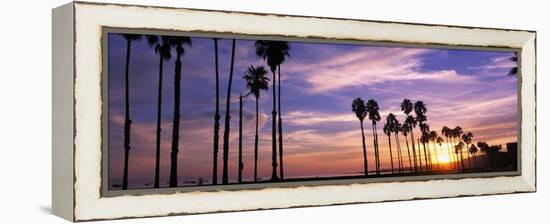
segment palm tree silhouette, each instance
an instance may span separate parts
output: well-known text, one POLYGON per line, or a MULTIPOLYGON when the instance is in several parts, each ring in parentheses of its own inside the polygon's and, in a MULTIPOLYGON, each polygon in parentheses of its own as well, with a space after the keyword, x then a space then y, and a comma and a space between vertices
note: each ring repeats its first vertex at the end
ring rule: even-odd
MULTIPOLYGON (((438 136, 435 141, 436 141, 437 145, 439 145, 439 153, 442 154, 443 154, 442 144, 444 141, 444 139, 439 136, 438 136)), ((441 165, 443 165, 442 163, 441 165)))
POLYGON ((425 123, 423 123, 419 125, 419 126, 422 132, 422 134, 420 137, 420 143, 421 141, 423 146, 424 152, 424 157, 426 168, 426 170, 428 170, 432 168, 431 163, 432 157, 431 159, 429 146, 430 140, 430 127, 425 123), (427 147, 426 144, 426 143, 428 143, 427 147))
MULTIPOLYGON (((447 146, 446 148, 449 155, 450 160, 453 161, 454 159, 454 155, 449 147, 450 144, 451 146, 450 140, 451 142, 451 129, 446 126, 443 126, 442 131, 441 130, 443 137, 444 135, 447 143, 446 146, 447 146)), ((451 163, 455 170, 456 168, 457 170, 456 164, 453 162, 451 163)))
POLYGON ((390 153, 391 169, 392 175, 394 172, 393 155, 392 151, 391 142, 391 135, 394 131, 395 125, 397 120, 394 114, 392 113, 390 113, 386 118, 386 122, 383 128, 383 132, 388 136, 389 149, 390 153))
POLYGON ((416 127, 417 123, 416 119, 411 115, 409 114, 412 112, 413 108, 413 103, 408 99, 404 99, 402 103, 401 104, 401 110, 406 114, 406 118, 404 124, 408 129, 409 133, 410 131, 412 149, 413 153, 414 169, 415 172, 418 172, 417 158, 415 146, 414 135, 414 128, 416 127))
POLYGON ((171 37, 165 36, 148 35, 147 38, 148 44, 153 47, 154 51, 159 57, 159 78, 158 83, 157 106, 157 113, 156 136, 156 154, 155 173, 154 188, 159 188, 160 164, 160 155, 161 135, 161 131, 162 95, 163 69, 163 61, 171 59, 171 52, 172 46, 170 42, 171 37))
POLYGON ((180 123, 181 81, 181 59, 185 53, 184 45, 191 45, 191 40, 189 37, 179 36, 170 38, 171 45, 176 49, 175 76, 174 83, 174 115, 173 119, 172 140, 171 150, 170 183, 170 187, 176 187, 178 175, 177 174, 177 160, 179 149, 179 142, 180 134, 179 136, 180 123))
POLYGON ((259 103, 260 94, 261 90, 268 90, 269 86, 269 78, 266 77, 267 72, 263 66, 256 67, 252 66, 249 66, 243 78, 246 82, 246 86, 249 91, 245 96, 252 94, 254 95, 256 102, 256 127, 255 132, 254 155, 254 181, 257 181, 257 172, 258 150, 258 139, 259 117, 259 103))
POLYGON ((243 128, 242 124, 243 110, 243 97, 242 92, 239 97, 239 122, 238 120, 239 125, 239 129, 238 133, 239 137, 238 144, 238 166, 237 164, 238 170, 238 183, 242 183, 242 171, 244 167, 244 165, 242 161, 242 134, 243 128))
POLYGON ((409 132, 410 132, 411 128, 410 124, 408 124, 406 120, 405 121, 401 127, 401 130, 400 130, 404 137, 406 141, 407 153, 409 161, 409 166, 410 172, 414 172, 414 168, 411 157, 409 145, 407 137, 409 132))
POLYGON ((462 135, 462 140, 466 145, 467 152, 468 158, 468 164, 470 169, 472 168, 471 159, 469 151, 469 145, 470 145, 472 141, 473 135, 471 132, 467 132, 467 133, 462 135))
POLYGON ((277 116, 276 103, 276 98, 275 81, 276 83, 275 71, 278 70, 278 89, 279 93, 278 97, 279 99, 278 103, 279 117, 278 116, 279 124, 278 128, 279 132, 279 146, 280 168, 280 175, 281 179, 284 179, 283 159, 283 147, 282 126, 280 92, 281 94, 280 75, 280 67, 281 65, 289 55, 290 46, 289 46, 288 42, 282 41, 273 41, 259 40, 255 42, 256 51, 256 55, 267 62, 273 75, 273 100, 272 123, 272 151, 273 149, 272 162, 273 170, 271 180, 278 180, 276 168, 277 166, 277 157, 276 153, 277 151, 276 140, 277 136, 275 128, 277 128, 277 124, 275 120, 277 116))
MULTIPOLYGON (((461 127, 460 126, 456 126, 453 130, 453 137, 457 138, 459 142, 458 144, 460 144, 460 138, 463 133, 463 131, 461 127)), ((460 154, 458 160, 460 160, 460 164, 462 169, 465 169, 463 158, 462 154, 460 154)), ((464 144, 463 141, 462 144, 464 144)), ((462 149, 464 147, 460 148, 462 149)), ((461 150, 459 151, 462 152, 461 150)))
MULTIPOLYGON (((426 115, 427 109, 425 105, 422 101, 417 101, 414 105, 414 111, 416 115, 416 119, 419 125, 420 130, 421 129, 422 136, 423 138, 425 134, 426 136, 426 129, 427 125, 424 123, 427 119, 426 115)), ((428 154, 426 152, 426 148, 425 141, 422 141, 423 145, 424 152, 425 166, 427 171, 428 169, 428 157, 427 159, 428 154)))
POLYGON ((476 155, 478 151, 478 149, 473 143, 468 149, 469 154, 473 154, 474 161, 474 165, 476 168, 480 166, 478 164, 477 162, 477 158, 476 160, 477 156, 476 155))
POLYGON ((483 142, 479 142, 478 141, 477 146, 479 149, 483 154, 484 159, 483 160, 483 168, 487 168, 489 164, 488 153, 489 145, 487 143, 483 142))
MULTIPOLYGON (((420 149, 422 134, 421 137, 416 139, 417 144, 418 148, 419 169, 422 173, 423 168, 421 167, 423 166, 422 163, 422 150, 420 149)), ((424 156, 426 156, 425 154, 424 156)), ((426 169, 425 171, 427 171, 426 169)))
POLYGON ((358 119, 359 119, 360 123, 361 132, 362 138, 363 153, 364 165, 364 175, 368 177, 368 163, 366 149, 366 143, 364 131, 363 121, 364 119, 367 115, 367 109, 365 103, 361 98, 357 97, 352 102, 352 113, 353 111, 358 119))
POLYGON ((224 127, 223 146, 223 159, 222 180, 222 184, 228 184, 228 167, 229 145, 230 123, 230 116, 231 92, 233 73, 234 69, 235 49, 236 41, 234 38, 232 41, 232 48, 231 57, 230 72, 228 86, 226 102, 225 121, 224 127))
POLYGON ((219 111, 219 77, 218 54, 218 38, 213 38, 214 42, 215 62, 215 83, 216 93, 214 121, 214 128, 213 151, 213 169, 212 184, 215 185, 217 184, 218 175, 217 174, 218 168, 217 164, 218 162, 219 140, 220 119, 221 117, 219 111))
POLYGON ((437 132, 435 131, 430 131, 429 134, 429 139, 432 144, 433 148, 433 151, 435 154, 434 158, 436 162, 438 170, 440 170, 441 169, 439 161, 437 154, 436 141, 438 137, 437 132))
POLYGON ((125 70, 125 111, 124 134, 124 159, 123 178, 122 189, 126 190, 128 186, 128 161, 130 148, 130 132, 132 120, 130 119, 129 96, 129 75, 130 59, 132 42, 141 40, 143 37, 142 35, 132 34, 122 34, 123 38, 127 41, 127 46, 125 70))
POLYGON ((426 145, 429 141, 429 126, 425 123, 421 123, 420 122, 419 127, 421 130, 421 136, 420 140, 423 146, 424 155, 425 169, 427 170, 431 169, 428 167, 431 166, 429 161, 431 160, 430 155, 429 157, 429 152, 426 145))
POLYGON ((379 152, 378 148, 377 127, 377 122, 380 121, 379 107, 378 103, 374 100, 373 99, 369 99, 366 104, 366 108, 368 113, 368 119, 371 120, 372 124, 373 142, 375 154, 375 160, 376 174, 380 176, 380 169, 379 152))
POLYGON ((396 118, 394 122, 393 129, 394 136, 396 143, 396 147, 398 155, 398 162, 399 172, 402 173, 404 172, 403 157, 402 157, 400 141, 399 140, 399 133, 402 128, 401 125, 397 119, 396 118))
POLYGON ((464 165, 462 153, 462 149, 463 149, 465 145, 464 142, 460 141, 455 147, 455 153, 460 156, 460 159, 459 159, 461 162, 462 169, 464 169, 464 165))

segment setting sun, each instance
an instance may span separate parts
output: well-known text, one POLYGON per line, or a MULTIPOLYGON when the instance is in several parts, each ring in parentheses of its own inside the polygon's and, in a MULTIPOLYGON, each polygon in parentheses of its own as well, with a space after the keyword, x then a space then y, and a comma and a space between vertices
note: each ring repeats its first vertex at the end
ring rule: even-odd
POLYGON ((438 162, 441 163, 449 163, 450 161, 450 159, 448 155, 446 154, 439 154, 437 158, 438 158, 438 162))

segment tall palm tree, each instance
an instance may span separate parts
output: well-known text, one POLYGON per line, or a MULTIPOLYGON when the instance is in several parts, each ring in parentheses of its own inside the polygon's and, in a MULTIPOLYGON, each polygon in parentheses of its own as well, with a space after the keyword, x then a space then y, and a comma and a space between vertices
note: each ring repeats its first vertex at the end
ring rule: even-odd
POLYGON ((455 147, 455 153, 460 156, 461 166, 463 170, 465 166, 464 165, 462 154, 462 149, 463 149, 465 145, 461 140, 455 147))
POLYGON ((374 100, 373 99, 369 99, 366 104, 366 108, 368 113, 368 118, 372 123, 373 143, 375 151, 375 160, 376 174, 380 176, 380 167, 379 152, 378 148, 377 127, 377 122, 379 122, 381 118, 379 112, 379 108, 380 110, 378 103, 374 100))
MULTIPOLYGON (((446 142, 446 147, 449 157, 450 160, 453 161, 454 161, 454 155, 449 147, 449 145, 451 145, 450 141, 451 133, 451 129, 446 126, 443 126, 442 131, 441 131, 443 136, 445 136, 446 142)), ((457 170, 456 164, 453 162, 450 163, 451 166, 451 163, 455 170, 456 168, 457 170)))
POLYGON ((402 128, 401 125, 397 119, 396 118, 394 125, 393 124, 393 129, 394 137, 396 142, 396 146, 398 157, 398 162, 399 172, 402 173, 404 172, 403 155, 402 157, 401 149, 401 145, 399 139, 399 133, 402 128))
POLYGON ((239 129, 238 145, 238 166, 237 164, 238 170, 238 183, 242 183, 242 172, 244 165, 242 161, 242 141, 243 127, 242 123, 243 111, 243 97, 242 92, 239 97, 239 122, 238 120, 239 125, 239 129))
POLYGON ((122 189, 126 190, 128 186, 128 161, 130 148, 130 132, 132 120, 130 119, 129 96, 129 76, 130 60, 132 41, 138 41, 144 37, 142 35, 132 34, 122 34, 123 38, 127 41, 127 46, 125 70, 125 111, 124 134, 124 159, 123 178, 122 189))
POLYGON ((184 45, 191 45, 191 38, 182 36, 175 36, 171 38, 170 44, 173 45, 176 50, 175 74, 174 85, 174 112, 172 134, 171 156, 170 177, 170 187, 176 187, 178 175, 177 174, 177 161, 179 149, 179 137, 180 123, 181 83, 181 59, 185 53, 184 45))
POLYGON ((483 168, 487 168, 489 164, 488 154, 488 150, 489 146, 487 143, 483 142, 479 142, 478 141, 477 146, 479 149, 483 154, 484 159, 483 160, 483 168))
POLYGON ((419 171, 422 172, 423 170, 422 165, 423 167, 422 160, 422 150, 420 149, 422 134, 421 137, 416 139, 416 143, 418 147, 418 155, 419 167, 419 171))
POLYGON ((163 62, 171 58, 171 51, 172 47, 170 37, 164 36, 148 35, 147 38, 148 44, 153 47, 154 51, 159 57, 159 78, 158 83, 157 106, 157 113, 156 136, 156 153, 155 174, 154 187, 157 188, 159 187, 160 165, 160 157, 161 135, 161 117, 162 109, 161 111, 162 99, 162 94, 163 72, 163 62))
POLYGON ((246 82, 246 86, 249 91, 246 96, 253 94, 255 98, 256 102, 256 126, 255 131, 254 154, 254 181, 257 181, 257 172, 258 150, 258 144, 259 114, 259 102, 260 94, 261 90, 268 90, 269 86, 269 78, 266 77, 267 72, 263 66, 256 67, 252 66, 249 66, 243 78, 246 82))
POLYGON ((279 146, 280 168, 280 175, 281 179, 284 179, 283 156, 283 147, 282 126, 280 92, 281 94, 280 75, 280 67, 281 65, 289 55, 290 46, 289 46, 288 42, 282 41, 273 41, 259 40, 255 42, 256 51, 256 55, 266 61, 273 75, 273 96, 272 127, 272 147, 273 153, 272 164, 273 168, 271 180, 278 180, 276 168, 277 166, 277 159, 276 150, 277 152, 276 139, 277 135, 275 129, 278 127, 279 135, 279 140, 278 138, 279 146), (276 95, 275 84, 276 80, 275 73, 276 69, 278 72, 278 86, 279 99, 278 103, 279 117, 278 116, 279 123, 279 127, 275 120, 277 115, 276 104, 276 95))
POLYGON ((392 113, 390 113, 386 118, 386 122, 383 128, 383 132, 388 136, 389 149, 390 153, 391 169, 391 172, 394 173, 393 155, 392 151, 391 142, 391 135, 394 131, 395 125, 397 120, 394 114, 392 113))
POLYGON ((404 124, 409 129, 413 154, 414 164, 414 168, 415 172, 418 172, 416 149, 415 150, 414 131, 415 126, 416 127, 417 123, 416 119, 411 115, 410 114, 413 110, 413 103, 408 99, 404 99, 402 103, 401 104, 401 110, 406 114, 406 118, 404 124))
POLYGON ((365 117, 367 116, 367 110, 365 102, 360 98, 358 97, 352 101, 352 113, 353 111, 358 119, 359 119, 360 123, 361 132, 362 138, 363 153, 364 165, 364 175, 368 177, 368 163, 366 149, 366 142, 365 138, 363 122, 365 117))
MULTIPOLYGON (((456 126, 453 130, 452 128, 453 137, 457 139, 460 142, 457 144, 460 144, 461 140, 462 139, 460 139, 463 133, 463 131, 461 127, 460 126, 456 126)), ((463 158, 462 154, 459 155, 459 157, 457 153, 457 158, 460 162, 461 168, 464 169, 465 169, 464 162, 463 163, 463 158)), ((464 144, 463 142, 462 144, 464 144)), ((461 150, 460 152, 462 152, 461 150)))
POLYGON ((477 157, 478 148, 473 144, 468 148, 468 150, 469 154, 473 154, 474 161, 474 165, 476 168, 479 167, 477 161, 476 157, 477 157))
POLYGON ((214 128, 213 151, 213 169, 212 184, 216 185, 218 177, 217 173, 218 169, 217 163, 218 163, 219 140, 220 119, 221 117, 219 111, 219 77, 218 54, 218 38, 213 38, 214 42, 215 62, 215 83, 216 93, 214 121, 214 128))
POLYGON ((431 160, 428 149, 427 148, 426 143, 429 143, 429 126, 425 123, 421 123, 420 122, 419 127, 421 130, 421 136, 420 140, 423 146, 425 165, 425 169, 428 170, 431 168, 431 160))
POLYGON ((429 134, 429 139, 432 144, 433 148, 432 148, 435 155, 434 156, 435 162, 436 160, 437 168, 440 169, 441 169, 439 161, 437 154, 438 156, 438 154, 436 146, 436 141, 438 137, 438 135, 436 131, 430 131, 429 134))
MULTIPOLYGON (((435 140, 437 144, 438 146, 439 144, 439 153, 443 154, 442 144, 444 141, 444 139, 442 137, 438 136, 436 140, 435 140)), ((443 165, 442 163, 441 165, 443 165)))
POLYGON ((472 141, 473 135, 471 132, 467 132, 467 133, 462 135, 462 140, 466 145, 468 160, 468 164, 470 169, 472 168, 471 159, 469 151, 469 145, 470 145, 472 141))
MULTIPOLYGON (((424 123, 428 120, 426 115, 427 109, 425 104, 421 101, 417 101, 414 105, 414 111, 416 115, 416 119, 418 123, 421 130, 422 135, 426 135, 426 129, 427 125, 424 123)), ((428 162, 427 158, 428 154, 426 152, 426 146, 424 141, 423 140, 423 145, 425 162, 426 170, 428 170, 428 162)))
POLYGON ((407 123, 406 120, 405 121, 401 127, 401 130, 400 130, 404 137, 406 141, 407 153, 409 161, 409 166, 410 172, 414 172, 414 168, 411 157, 409 145, 407 135, 408 137, 408 133, 411 131, 411 127, 410 124, 407 123))
POLYGON ((232 47, 231 58, 230 71, 226 101, 225 122, 224 126, 223 147, 223 159, 222 180, 222 184, 228 184, 228 167, 229 145, 230 123, 230 116, 231 92, 233 73, 234 69, 235 49, 236 41, 234 38, 232 41, 232 47))

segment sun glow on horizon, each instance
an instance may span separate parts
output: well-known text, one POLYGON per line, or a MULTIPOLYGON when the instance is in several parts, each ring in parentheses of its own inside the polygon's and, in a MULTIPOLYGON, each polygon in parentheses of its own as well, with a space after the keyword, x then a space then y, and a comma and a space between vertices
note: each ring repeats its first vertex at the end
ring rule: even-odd
POLYGON ((446 154, 439 154, 437 157, 437 162, 442 163, 447 163, 451 162, 451 161, 448 155, 446 154))

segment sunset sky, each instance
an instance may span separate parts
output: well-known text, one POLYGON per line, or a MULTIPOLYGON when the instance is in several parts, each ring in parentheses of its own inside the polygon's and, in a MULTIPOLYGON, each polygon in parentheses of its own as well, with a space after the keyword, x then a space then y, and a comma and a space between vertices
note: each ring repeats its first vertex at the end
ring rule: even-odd
MULTIPOLYGON (((517 79, 506 74, 516 64, 509 59, 514 53, 439 49, 384 47, 356 45, 320 44, 291 42, 290 58, 281 66, 282 78, 282 103, 285 173, 286 178, 310 176, 334 176, 359 173, 363 171, 361 134, 358 121, 351 109, 351 102, 356 97, 378 100, 382 119, 378 127, 382 169, 389 168, 388 137, 381 132, 387 113, 395 113, 402 124, 404 118, 399 105, 404 98, 423 101, 427 107, 427 123, 440 134, 443 124, 453 128, 458 125, 474 134, 473 142, 485 141, 491 144, 504 144, 517 141, 517 79)), ((208 38, 192 38, 192 47, 186 47, 182 70, 181 132, 178 171, 180 182, 202 178, 209 184, 212 173, 212 149, 215 102, 215 76, 213 40, 208 38)), ((155 135, 158 74, 158 58, 144 40, 133 42, 130 73, 131 147, 129 165, 130 188, 153 182, 155 157, 155 135)), ((120 35, 110 34, 108 38, 109 118, 109 185, 121 182, 124 150, 123 143, 124 103, 124 71, 126 51, 126 42, 120 35)), ((242 77, 248 65, 267 65, 255 55, 254 40, 237 40, 231 111, 231 127, 229 161, 229 178, 234 182, 237 176, 238 96, 247 92, 242 77)), ((172 126, 174 85, 174 58, 164 63, 161 163, 161 186, 167 186, 169 171, 169 160, 172 126)), ((268 179, 271 174, 271 89, 261 93, 260 108, 259 178, 268 179)), ((243 141, 244 180, 251 180, 253 176, 254 114, 254 97, 245 100, 243 141)), ((219 41, 221 127, 220 134, 219 174, 221 179, 221 156, 225 101, 230 66, 231 40, 223 39, 219 41)), ((374 171, 374 155, 370 121, 365 120, 365 130, 369 164, 369 170, 374 171)), ((406 150, 405 139, 401 139, 402 148, 406 150)), ((420 136, 419 130, 415 128, 415 136, 420 136)))

